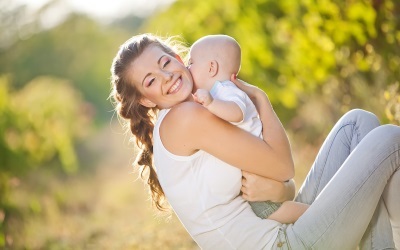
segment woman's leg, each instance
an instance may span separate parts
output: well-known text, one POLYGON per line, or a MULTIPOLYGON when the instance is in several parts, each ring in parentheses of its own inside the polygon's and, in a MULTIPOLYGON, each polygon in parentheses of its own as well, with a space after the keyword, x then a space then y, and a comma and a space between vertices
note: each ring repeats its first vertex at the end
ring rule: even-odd
MULTIPOLYGON (((313 165, 296 198, 297 201, 309 204, 311 204, 334 175, 341 166, 348 156, 363 138, 373 129, 380 125, 378 119, 374 114, 362 110, 356 109, 347 113, 339 120, 330 133, 321 148, 313 165)), ((374 218, 369 226, 360 246, 361 249, 372 249, 372 242, 379 242, 382 240, 372 240, 372 236, 385 238, 377 232, 386 232, 391 229, 387 222, 388 215, 381 208, 375 213, 374 218)))
MULTIPOLYGON (((289 225, 286 229, 286 235, 289 246, 296 250, 301 247, 309 249, 352 249, 356 248, 371 220, 385 188, 390 178, 397 175, 396 171, 400 165, 400 127, 385 125, 375 129, 368 134, 351 153, 337 172, 320 193, 310 207, 299 219, 294 225, 289 225)), ((393 218, 399 215, 400 211, 393 211, 393 218)), ((400 196, 392 195, 397 200, 400 196)), ((338 132, 337 137, 344 132, 338 132)))
POLYGON ((393 175, 385 189, 383 195, 383 199, 387 209, 391 223, 393 232, 393 237, 396 245, 396 249, 400 249, 400 193, 400 172, 399 170, 393 175))
POLYGON ((296 201, 308 204, 311 204, 326 185, 332 178, 337 171, 353 150, 366 135, 372 130, 380 125, 379 121, 374 114, 360 109, 356 109, 346 113, 335 125, 327 137, 320 150, 312 167, 298 193, 296 199, 296 201))
POLYGON ((385 204, 382 197, 381 198, 365 233, 359 245, 360 250, 383 249, 393 249, 394 247, 392 229, 387 209, 385 204))
MULTIPOLYGON (((334 127, 324 143, 320 151, 306 180, 300 190, 296 200, 304 203, 311 204, 347 158, 348 156, 363 138, 367 134, 373 129, 379 126, 379 122, 374 114, 361 110, 352 110, 343 116, 334 127)), ((382 249, 379 245, 382 241, 385 246, 387 239, 391 241, 390 232, 390 224, 387 223, 388 219, 388 215, 386 210, 385 204, 381 203, 378 207, 368 228, 361 242, 360 249, 382 249)))

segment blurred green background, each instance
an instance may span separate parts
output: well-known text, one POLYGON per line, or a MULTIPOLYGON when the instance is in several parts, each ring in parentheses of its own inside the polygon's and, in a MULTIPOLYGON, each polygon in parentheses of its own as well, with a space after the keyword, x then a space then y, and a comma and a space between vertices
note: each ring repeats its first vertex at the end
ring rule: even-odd
POLYGON ((243 56, 240 78, 260 87, 267 92, 290 137, 295 160, 297 186, 300 186, 324 138, 336 120, 344 113, 353 108, 362 108, 376 113, 383 123, 400 124, 400 2, 396 0, 264 0, 142 1, 130 1, 116 0, 106 6, 99 1, 60 0, 56 1, 24 1, 0 0, 0 249, 193 249, 197 248, 174 215, 158 215, 152 208, 145 188, 131 167, 136 151, 121 127, 108 99, 111 61, 119 46, 132 35, 150 32, 163 36, 180 35, 189 45, 202 36, 209 34, 223 33, 235 37, 241 45, 243 56))

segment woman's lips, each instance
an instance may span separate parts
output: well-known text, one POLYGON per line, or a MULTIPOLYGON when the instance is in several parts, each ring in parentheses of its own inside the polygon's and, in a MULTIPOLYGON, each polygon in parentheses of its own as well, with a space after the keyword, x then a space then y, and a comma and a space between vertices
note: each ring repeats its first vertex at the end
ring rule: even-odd
POLYGON ((182 84, 182 80, 181 78, 182 77, 178 78, 176 82, 171 86, 167 93, 168 94, 173 94, 177 92, 180 88, 182 84))

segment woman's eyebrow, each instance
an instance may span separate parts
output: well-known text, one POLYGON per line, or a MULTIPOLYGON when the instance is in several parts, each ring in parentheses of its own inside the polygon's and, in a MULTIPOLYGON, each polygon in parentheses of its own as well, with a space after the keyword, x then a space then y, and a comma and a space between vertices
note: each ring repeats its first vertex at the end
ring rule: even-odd
POLYGON ((160 64, 161 59, 166 55, 163 55, 158 59, 157 64, 160 64))
MULTIPOLYGON (((146 74, 142 81, 142 87, 144 83, 144 81, 149 75, 150 75, 152 74, 150 72, 146 74)), ((158 59, 157 63, 159 66, 161 59, 166 55, 163 55, 158 59)))

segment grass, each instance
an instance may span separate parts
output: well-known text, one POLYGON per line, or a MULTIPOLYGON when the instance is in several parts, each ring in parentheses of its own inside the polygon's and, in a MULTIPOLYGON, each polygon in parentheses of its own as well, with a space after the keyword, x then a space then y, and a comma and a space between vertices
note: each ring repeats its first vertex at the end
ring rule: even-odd
POLYGON ((68 177, 64 175, 55 176, 48 171, 38 169, 13 188, 12 195, 12 203, 21 210, 20 216, 15 216, 8 221, 9 233, 7 241, 11 249, 197 249, 196 245, 175 216, 161 217, 155 214, 142 183, 132 171, 131 164, 133 157, 133 150, 123 145, 123 138, 107 128, 92 139, 90 143, 93 149, 99 153, 98 165, 87 171, 83 171, 78 175, 68 177))
MULTIPOLYGON (((7 241, 11 249, 161 249, 199 249, 174 214, 169 217, 156 215, 156 211, 152 208, 145 189, 142 183, 132 171, 131 164, 133 160, 133 149, 124 145, 122 136, 107 128, 90 140, 88 144, 96 153, 98 157, 96 166, 75 176, 55 175, 43 170, 37 170, 25 179, 19 181, 12 191, 12 203, 21 210, 20 216, 16 216, 8 220, 9 230, 7 241)), ((306 146, 298 148, 294 144, 293 148, 296 164, 296 181, 298 186, 301 184, 316 153, 316 147, 306 146)))

